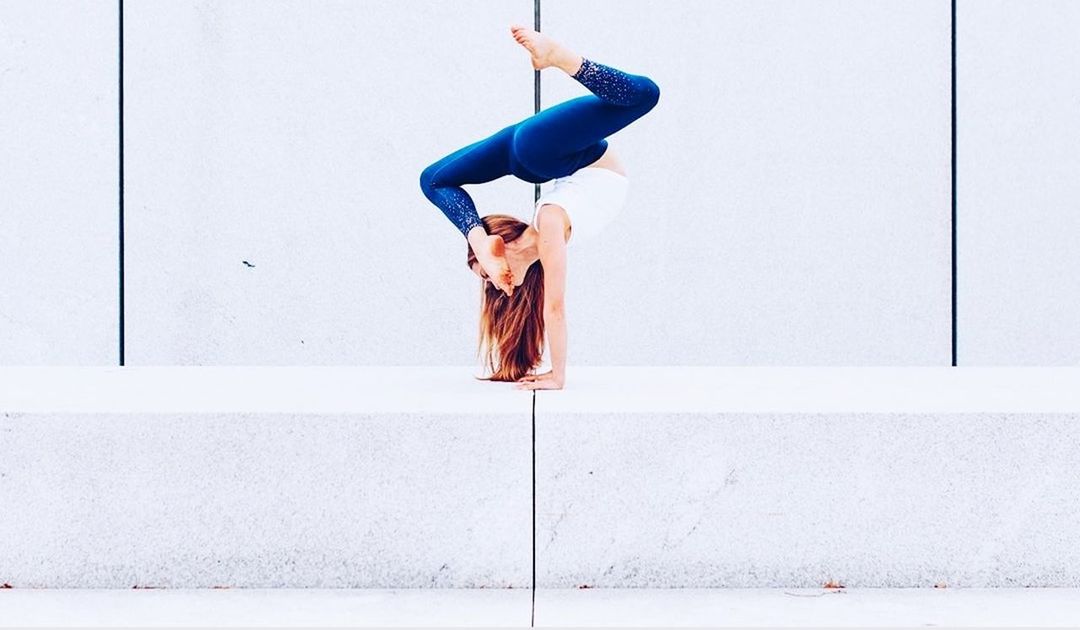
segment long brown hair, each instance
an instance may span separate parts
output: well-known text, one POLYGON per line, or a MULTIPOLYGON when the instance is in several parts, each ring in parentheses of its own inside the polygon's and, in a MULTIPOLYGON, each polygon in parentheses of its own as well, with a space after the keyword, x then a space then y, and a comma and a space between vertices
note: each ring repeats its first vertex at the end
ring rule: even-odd
MULTIPOLYGON (((544 293, 544 280, 543 269, 538 260, 527 269, 523 283, 515 287, 511 296, 507 296, 503 291, 486 280, 481 280, 481 303, 479 325, 478 357, 482 358, 486 370, 491 372, 491 376, 475 378, 491 381, 516 381, 541 363, 544 339, 544 319, 543 315, 544 293)), ((480 218, 488 234, 501 236, 506 243, 516 240, 529 226, 515 217, 504 214, 489 214, 480 218)), ((472 248, 468 245, 466 262, 470 270, 477 260, 472 248)))

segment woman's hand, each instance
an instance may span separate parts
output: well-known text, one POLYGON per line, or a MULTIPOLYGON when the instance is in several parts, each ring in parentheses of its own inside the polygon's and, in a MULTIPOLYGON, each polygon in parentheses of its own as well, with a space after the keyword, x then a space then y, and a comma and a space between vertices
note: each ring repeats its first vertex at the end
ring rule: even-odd
POLYGON ((515 385, 515 389, 527 390, 538 389, 562 389, 564 386, 565 378, 560 375, 555 375, 552 370, 544 373, 535 375, 527 375, 518 380, 515 385))

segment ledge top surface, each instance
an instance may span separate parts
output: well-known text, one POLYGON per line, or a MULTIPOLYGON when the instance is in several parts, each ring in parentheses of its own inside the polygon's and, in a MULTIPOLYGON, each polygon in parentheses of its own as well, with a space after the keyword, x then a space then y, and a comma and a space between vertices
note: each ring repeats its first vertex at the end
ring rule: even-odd
MULTIPOLYGON (((722 412, 1080 412, 1080 367, 776 367, 768 366, 700 367, 693 366, 615 367, 569 367, 565 389, 536 391, 536 411, 549 413, 722 412)), ((532 415, 533 391, 515 389, 512 383, 479 381, 469 366, 188 366, 92 367, 0 366, 0 412, 174 412, 178 411, 227 412, 518 413, 532 415)))
POLYGON ((511 383, 476 380, 476 370, 466 367, 399 366, 357 367, 319 366, 140 366, 132 367, 48 366, 0 367, 0 411, 145 412, 248 412, 499 413, 531 414, 532 392, 514 389, 511 383))

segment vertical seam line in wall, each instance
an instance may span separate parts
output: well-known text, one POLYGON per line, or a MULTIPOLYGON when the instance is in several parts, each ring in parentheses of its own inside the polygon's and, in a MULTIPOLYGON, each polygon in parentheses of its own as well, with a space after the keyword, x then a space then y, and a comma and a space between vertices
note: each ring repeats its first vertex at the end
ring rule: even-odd
POLYGON ((532 403, 531 407, 532 429, 532 533, 531 537, 532 545, 532 575, 530 628, 535 626, 536 571, 536 409, 537 389, 532 390, 532 403))
MULTIPOLYGON (((534 70, 534 115, 540 111, 541 101, 541 76, 539 70, 534 70)), ((541 31, 540 16, 540 0, 534 0, 534 30, 541 31)), ((534 204, 539 199, 540 193, 540 183, 534 184, 534 204)))
MULTIPOLYGON (((530 627, 535 627, 536 595, 536 567, 537 561, 536 546, 536 408, 537 390, 533 389, 532 394, 532 490, 532 532, 531 536, 532 552, 532 573, 530 619, 530 627)), ((541 99, 541 78, 539 70, 534 70, 534 115, 540 111, 541 99)), ((534 7, 534 30, 539 32, 541 28, 540 12, 541 8, 541 0, 533 0, 534 7)), ((540 185, 536 182, 534 189, 533 209, 540 195, 540 185)))
POLYGON ((124 91, 124 77, 123 54, 124 43, 123 22, 123 0, 118 0, 118 268, 119 272, 118 283, 118 339, 119 365, 123 366, 125 362, 124 275, 124 91))
POLYGON ((957 366, 957 211, 957 95, 956 36, 956 16, 957 0, 951 0, 950 38, 951 50, 951 208, 951 353, 952 366, 957 366))
MULTIPOLYGON (((529 628, 536 627, 537 617, 537 390, 533 389, 532 394, 532 542, 532 599, 529 609, 529 628)), ((540 112, 540 70, 532 70, 532 113, 540 112)), ((532 0, 532 28, 540 31, 540 0, 532 0)), ((532 187, 532 203, 536 208, 536 203, 540 198, 540 185, 535 183, 532 187)))

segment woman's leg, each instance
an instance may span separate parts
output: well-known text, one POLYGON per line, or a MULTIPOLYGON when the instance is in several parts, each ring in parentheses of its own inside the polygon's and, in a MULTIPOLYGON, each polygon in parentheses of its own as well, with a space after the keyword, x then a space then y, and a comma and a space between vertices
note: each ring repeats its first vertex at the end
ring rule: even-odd
POLYGON ((647 76, 632 74, 583 58, 580 68, 572 77, 592 92, 545 109, 519 124, 514 135, 512 147, 519 161, 531 170, 546 176, 559 176, 568 164, 574 163, 575 154, 624 128, 651 110, 659 101, 659 86, 647 76))
POLYGON ((478 184, 488 182, 509 174, 506 156, 513 134, 513 127, 506 127, 489 137, 466 146, 442 158, 424 169, 420 177, 420 186, 425 196, 440 209, 468 240, 470 230, 478 226, 484 228, 472 197, 460 186, 464 184, 478 184))

